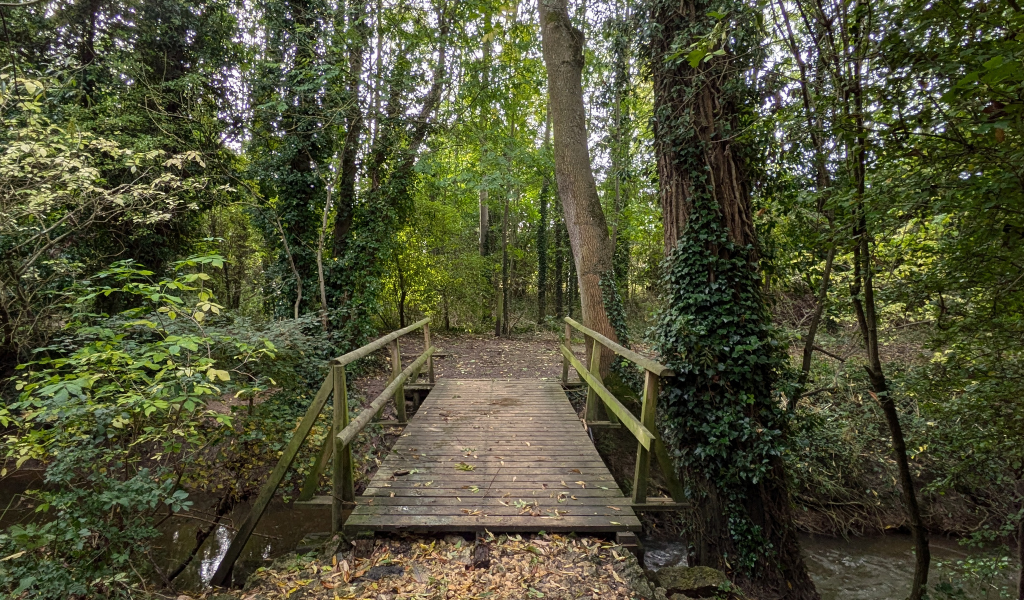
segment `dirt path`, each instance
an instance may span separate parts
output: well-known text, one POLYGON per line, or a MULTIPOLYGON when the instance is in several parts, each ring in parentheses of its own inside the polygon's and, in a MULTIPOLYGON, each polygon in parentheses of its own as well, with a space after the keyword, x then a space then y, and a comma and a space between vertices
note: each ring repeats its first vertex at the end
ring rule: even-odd
MULTIPOLYGON (((520 335, 510 338, 501 338, 490 335, 454 335, 432 334, 432 342, 438 353, 446 356, 435 359, 435 375, 440 378, 473 379, 488 379, 495 378, 560 380, 562 369, 562 356, 559 350, 559 336, 552 332, 539 332, 534 334, 520 335)), ((360 378, 356 385, 369 401, 374 398, 386 387, 387 375, 383 372, 360 378)), ((423 338, 415 335, 409 335, 402 339, 401 346, 403 365, 407 365, 423 352, 423 338)), ((584 347, 581 342, 573 345, 578 357, 583 355, 584 347)), ((578 381, 575 372, 570 369, 570 381, 578 381)))

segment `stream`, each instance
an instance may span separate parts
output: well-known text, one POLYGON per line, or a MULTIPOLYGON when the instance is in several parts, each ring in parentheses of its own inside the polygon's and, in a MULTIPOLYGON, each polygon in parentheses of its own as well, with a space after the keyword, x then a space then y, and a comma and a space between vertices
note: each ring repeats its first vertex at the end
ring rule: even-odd
MULTIPOLYGON (((891 533, 846 539, 827 536, 800 535, 800 543, 808 569, 822 600, 904 600, 909 593, 914 566, 913 544, 909 534, 891 533)), ((984 556, 984 551, 961 546, 955 540, 934 536, 929 540, 932 560, 929 580, 933 585, 950 578, 953 573, 948 565, 953 561, 984 556)), ((646 545, 645 567, 655 570, 664 566, 685 565, 684 545, 677 541, 647 540, 646 545)), ((998 587, 1014 588, 1015 579, 1011 568, 994 578, 993 587, 976 584, 965 587, 968 599, 999 599, 998 587)), ((937 594, 937 598, 951 597, 937 594)))

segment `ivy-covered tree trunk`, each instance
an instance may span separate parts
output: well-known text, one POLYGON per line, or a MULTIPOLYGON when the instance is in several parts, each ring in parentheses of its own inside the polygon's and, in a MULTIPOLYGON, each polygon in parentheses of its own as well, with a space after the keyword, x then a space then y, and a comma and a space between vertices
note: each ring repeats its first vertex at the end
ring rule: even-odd
POLYGON ((700 0, 652 0, 648 49, 654 89, 655 140, 666 247, 666 308, 657 321, 655 340, 658 351, 677 376, 665 382, 661 428, 691 500, 693 508, 685 515, 694 563, 724 570, 753 596, 761 598, 813 599, 818 597, 801 556, 792 517, 787 475, 781 456, 788 419, 772 391, 789 358, 774 337, 770 317, 760 291, 759 258, 743 146, 737 137, 757 100, 745 84, 744 74, 758 61, 760 44, 752 16, 738 3, 725 7, 700 0), (727 13, 730 42, 724 49, 703 46, 716 24, 712 11, 727 13), (677 51, 696 43, 694 54, 677 51))
POLYGON ((360 87, 362 82, 364 56, 369 37, 369 27, 366 22, 367 2, 352 2, 348 4, 347 21, 348 71, 345 78, 345 136, 341 152, 340 171, 333 234, 333 257, 340 257, 345 254, 353 221, 356 198, 357 158, 364 126, 364 119, 360 104, 360 87))
MULTIPOLYGON (((543 56, 547 71, 549 101, 554 139, 554 153, 556 177, 570 243, 574 256, 580 295, 582 318, 585 325, 614 340, 617 336, 607 315, 601 285, 602 278, 612 278, 612 245, 591 166, 582 90, 583 46, 583 33, 572 24, 569 18, 566 0, 538 0, 542 38, 543 56)), ((614 355, 609 351, 603 351, 601 361, 602 371, 607 371, 614 355)))

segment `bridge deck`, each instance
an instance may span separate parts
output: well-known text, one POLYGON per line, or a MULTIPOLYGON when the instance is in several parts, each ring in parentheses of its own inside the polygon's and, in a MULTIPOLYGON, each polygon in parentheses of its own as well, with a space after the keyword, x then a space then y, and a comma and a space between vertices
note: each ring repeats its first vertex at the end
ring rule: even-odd
POLYGON ((346 531, 495 531, 606 532, 638 531, 641 524, 597 452, 558 382, 538 380, 471 380, 447 379, 439 380, 380 467, 345 524, 346 531))

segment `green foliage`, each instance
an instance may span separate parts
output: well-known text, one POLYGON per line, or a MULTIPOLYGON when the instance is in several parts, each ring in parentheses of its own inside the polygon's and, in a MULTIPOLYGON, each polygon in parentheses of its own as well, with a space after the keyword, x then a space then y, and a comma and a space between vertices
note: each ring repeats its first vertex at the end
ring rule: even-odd
POLYGON ((129 597, 139 583, 137 569, 146 568, 141 563, 145 550, 158 534, 151 517, 157 509, 164 508, 177 512, 188 508, 187 493, 174 487, 175 481, 162 470, 140 469, 129 476, 111 473, 110 469, 120 469, 123 465, 112 463, 109 452, 95 445, 81 445, 64 448, 48 467, 45 478, 46 488, 30 492, 28 498, 38 503, 36 511, 42 519, 22 525, 16 523, 0 534, 0 551, 6 558, 0 565, 0 590, 12 597, 41 599, 79 597, 129 597))
POLYGON ((192 257, 174 264, 175 276, 159 279, 129 261, 118 262, 77 289, 74 318, 53 345, 36 350, 38 358, 23 365, 17 380, 18 399, 0 410, 0 422, 11 431, 4 443, 6 463, 20 469, 30 459, 46 465, 46 482, 53 485, 34 493, 44 517, 40 523, 11 527, 0 542, 12 557, 0 573, 0 589, 45 597, 65 595, 125 595, 137 583, 149 541, 156 534, 151 522, 157 507, 167 505, 173 512, 185 507, 186 492, 178 488, 181 471, 204 447, 231 431, 229 416, 204 409, 208 401, 230 391, 242 396, 264 390, 265 380, 253 370, 258 361, 274 358, 275 345, 268 341, 248 343, 209 329, 206 324, 222 312, 203 285, 211 277, 198 268, 221 267, 223 258, 213 255, 192 257), (113 317, 90 312, 99 299, 117 294, 136 306, 113 317))
MULTIPOLYGON (((779 403, 776 387, 788 371, 788 356, 778 340, 762 293, 755 248, 737 245, 722 213, 748 198, 718 199, 715 179, 723 175, 712 171, 712 146, 730 139, 729 153, 751 152, 734 133, 753 118, 746 106, 753 93, 741 74, 759 65, 757 15, 738 5, 715 6, 697 2, 696 12, 735 10, 736 16, 724 30, 721 16, 653 23, 648 33, 652 48, 668 48, 666 55, 655 49, 651 60, 665 62, 652 68, 680 102, 664 102, 656 111, 658 141, 688 177, 685 229, 664 261, 663 307, 650 334, 655 349, 675 375, 663 383, 660 428, 678 467, 688 475, 684 483, 693 503, 713 502, 721 508, 732 546, 716 549, 734 570, 752 579, 779 562, 775 544, 782 534, 764 529, 765 514, 786 514, 786 508, 771 505, 787 501, 761 487, 771 481, 781 488, 779 462, 785 448, 788 418, 779 403), (690 47, 727 42, 726 50, 695 66, 682 64, 690 47), (702 101, 725 107, 713 116, 702 111, 702 101)), ((654 14, 676 14, 670 6, 653 3, 654 14)), ((725 543, 709 533, 715 545, 725 543)), ((772 527, 788 527, 784 521, 772 527)))
POLYGON ((0 75, 0 137, 7 145, 0 157, 0 325, 0 369, 8 368, 31 348, 46 341, 53 332, 75 279, 97 266, 91 251, 108 226, 143 227, 171 221, 176 214, 195 208, 186 198, 206 186, 205 178, 187 173, 194 166, 204 166, 202 157, 194 151, 172 156, 161 150, 139 152, 71 125, 61 126, 46 115, 48 104, 64 93, 54 79, 14 78, 5 73, 0 75), (116 169, 131 177, 130 183, 112 185, 107 175, 116 169))

